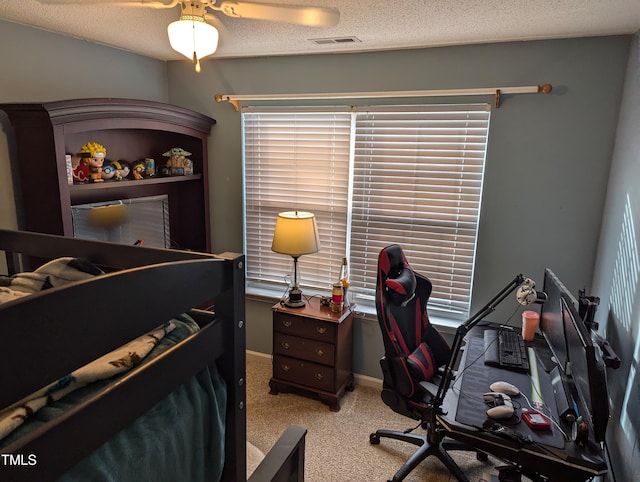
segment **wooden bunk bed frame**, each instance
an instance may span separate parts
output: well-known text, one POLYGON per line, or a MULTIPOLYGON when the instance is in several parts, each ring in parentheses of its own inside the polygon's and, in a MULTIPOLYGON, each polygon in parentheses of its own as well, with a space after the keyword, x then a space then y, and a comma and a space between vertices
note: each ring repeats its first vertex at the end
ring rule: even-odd
MULTIPOLYGON (((37 464, 30 467, 0 464, 0 478, 4 480, 54 480, 206 366, 215 363, 227 386, 224 481, 246 480, 246 431, 244 255, 223 257, 194 252, 139 247, 76 239, 53 235, 0 229, 0 250, 5 252, 9 274, 31 270, 43 261, 66 256, 85 258, 110 272, 106 275, 48 290, 0 306, 0 329, 12 320, 30 320, 26 323, 11 323, 11 336, 0 336, 0 407, 7 406, 77 368, 122 345, 169 319, 187 311, 197 321, 201 329, 152 361, 134 369, 72 410, 1 450, 0 454, 37 454, 37 464), (135 292, 125 303, 112 303, 106 308, 97 304, 98 293, 135 292), (64 443, 76 438, 82 433, 82 443, 64 443), (213 303, 215 314, 202 308, 213 303), (34 361, 46 359, 46 365, 34 361)), ((303 481, 305 429, 293 426, 288 428, 249 479, 253 481, 303 481)))

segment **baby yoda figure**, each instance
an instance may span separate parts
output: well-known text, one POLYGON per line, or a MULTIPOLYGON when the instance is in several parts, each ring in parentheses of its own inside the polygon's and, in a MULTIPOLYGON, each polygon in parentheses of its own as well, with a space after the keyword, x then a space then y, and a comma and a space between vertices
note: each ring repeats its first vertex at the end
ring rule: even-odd
POLYGON ((179 175, 189 175, 193 174, 193 163, 187 156, 191 156, 191 153, 184 150, 185 149, 175 147, 171 149, 163 154, 163 156, 168 157, 165 167, 163 170, 163 174, 172 176, 179 175))

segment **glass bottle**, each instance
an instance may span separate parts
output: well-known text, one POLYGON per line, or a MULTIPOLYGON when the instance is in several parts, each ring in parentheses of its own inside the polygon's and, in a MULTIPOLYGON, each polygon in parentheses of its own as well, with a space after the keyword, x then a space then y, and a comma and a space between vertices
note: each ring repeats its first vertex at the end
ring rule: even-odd
POLYGON ((349 285, 350 285, 349 280, 349 270, 347 258, 343 257, 341 265, 339 280, 342 285, 343 291, 343 298, 344 302, 348 307, 349 303, 347 294, 349 285))

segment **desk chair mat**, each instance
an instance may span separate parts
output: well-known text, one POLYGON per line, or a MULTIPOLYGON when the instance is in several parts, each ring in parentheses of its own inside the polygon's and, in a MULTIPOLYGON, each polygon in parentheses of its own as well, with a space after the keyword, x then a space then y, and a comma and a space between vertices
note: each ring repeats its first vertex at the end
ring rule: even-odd
MULTIPOLYGON (((563 450, 565 441, 561 432, 552 422, 552 431, 532 431, 523 420, 514 425, 509 425, 504 421, 492 419, 486 416, 487 405, 483 401, 482 395, 490 390, 489 386, 496 381, 505 381, 517 386, 531 402, 533 389, 530 375, 499 368, 491 367, 484 364, 484 342, 482 337, 475 337, 471 336, 466 345, 466 367, 462 375, 456 417, 456 422, 475 427, 481 427, 488 420, 505 425, 526 435, 531 435, 534 441, 563 450)), ((550 412, 557 421, 557 409, 550 377, 538 360, 539 383, 541 388, 544 407, 541 411, 547 416, 550 412)), ((521 395, 511 397, 518 417, 522 414, 520 408, 530 408, 525 398, 521 395)))

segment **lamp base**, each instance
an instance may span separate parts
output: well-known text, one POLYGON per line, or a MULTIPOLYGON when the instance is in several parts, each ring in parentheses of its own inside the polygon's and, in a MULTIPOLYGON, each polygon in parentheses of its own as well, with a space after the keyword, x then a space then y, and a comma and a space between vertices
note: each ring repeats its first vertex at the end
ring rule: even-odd
POLYGON ((298 288, 291 288, 289 292, 288 300, 285 300, 284 305, 288 307, 295 308, 301 308, 305 306, 305 303, 302 299, 302 291, 298 288))

